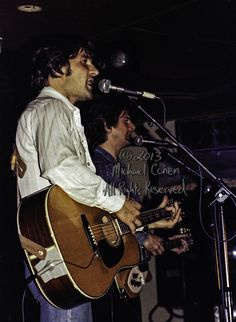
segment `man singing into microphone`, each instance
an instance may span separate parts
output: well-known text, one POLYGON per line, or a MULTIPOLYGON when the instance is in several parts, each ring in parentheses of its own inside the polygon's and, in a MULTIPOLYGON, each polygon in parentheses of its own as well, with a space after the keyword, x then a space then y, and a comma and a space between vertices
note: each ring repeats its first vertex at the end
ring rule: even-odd
MULTIPOLYGON (((90 43, 79 37, 64 36, 47 41, 34 52, 32 71, 33 69, 32 79, 33 85, 39 92, 38 96, 25 109, 19 119, 16 134, 16 145, 23 167, 16 173, 21 173, 17 181, 21 198, 28 196, 54 184, 60 186, 73 200, 86 205, 103 209, 114 214, 129 227, 133 233, 141 224, 139 217, 141 205, 134 200, 129 200, 121 192, 116 189, 114 195, 105 195, 104 190, 108 185, 101 177, 95 174, 95 169, 88 150, 87 142, 81 122, 80 109, 74 104, 93 99, 93 87, 94 79, 99 72, 93 63, 92 57, 93 49, 90 43)), ((34 282, 29 283, 35 299, 40 303, 40 322, 92 322, 90 302, 68 309, 59 309, 48 302, 41 293, 34 282)), ((26 266, 26 276, 29 277, 29 271, 26 266)), ((27 246, 22 244, 23 249, 27 246)))
MULTIPOLYGON (((135 128, 130 116, 129 111, 133 107, 131 102, 125 94, 121 93, 109 93, 96 100, 89 108, 83 111, 85 131, 88 141, 93 161, 96 168, 96 173, 102 177, 107 183, 123 190, 125 194, 140 202, 140 196, 134 194, 133 191, 129 191, 130 183, 125 171, 120 171, 117 174, 113 169, 120 163, 119 169, 125 169, 125 166, 119 156, 121 149, 128 145, 132 134, 135 128)), ((139 297, 129 300, 120 298, 120 295, 114 283, 111 288, 105 296, 92 302, 93 314, 94 322, 121 322, 125 321, 134 322, 141 322, 142 318, 140 301, 139 297)), ((164 250, 161 238, 155 235, 142 231, 137 231, 136 237, 140 247, 144 247, 154 255, 158 255, 162 254, 164 250)), ((149 225, 152 228, 173 228, 180 219, 180 209, 177 202, 173 206, 165 208, 173 213, 171 220, 162 220, 149 225)), ((178 253, 185 251, 188 247, 183 240, 183 245, 174 251, 178 253)), ((166 196, 159 207, 166 207, 168 202, 166 196)))

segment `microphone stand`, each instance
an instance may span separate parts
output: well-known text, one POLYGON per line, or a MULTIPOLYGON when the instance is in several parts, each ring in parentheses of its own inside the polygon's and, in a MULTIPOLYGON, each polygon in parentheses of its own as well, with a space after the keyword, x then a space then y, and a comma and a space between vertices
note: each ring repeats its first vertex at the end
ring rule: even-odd
POLYGON ((224 183, 222 179, 218 178, 208 169, 194 156, 192 151, 177 140, 167 128, 163 126, 158 122, 138 103, 136 99, 129 97, 132 102, 137 106, 139 110, 149 118, 157 127, 163 131, 172 142, 189 156, 200 167, 219 188, 219 189, 215 195, 215 199, 211 203, 210 205, 214 205, 214 216, 215 238, 216 269, 217 270, 218 286, 221 296, 221 300, 219 306, 219 322, 233 322, 233 308, 232 293, 230 284, 229 271, 228 252, 226 228, 224 218, 223 204, 226 199, 230 197, 236 200, 236 196, 224 183))

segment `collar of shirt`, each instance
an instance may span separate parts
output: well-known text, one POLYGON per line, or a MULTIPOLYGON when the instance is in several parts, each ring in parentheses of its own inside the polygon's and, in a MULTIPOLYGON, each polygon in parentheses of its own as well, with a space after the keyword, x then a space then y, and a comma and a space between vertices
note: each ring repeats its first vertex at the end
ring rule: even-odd
POLYGON ((75 121, 76 119, 77 126, 81 127, 81 117, 79 108, 78 108, 74 105, 63 95, 53 88, 49 86, 48 87, 44 87, 38 96, 39 98, 42 97, 52 97, 57 98, 63 101, 68 107, 72 112, 73 110, 75 121))
POLYGON ((102 155, 107 161, 114 163, 118 162, 111 154, 104 149, 99 146, 94 150, 95 156, 97 152, 98 154, 102 155))

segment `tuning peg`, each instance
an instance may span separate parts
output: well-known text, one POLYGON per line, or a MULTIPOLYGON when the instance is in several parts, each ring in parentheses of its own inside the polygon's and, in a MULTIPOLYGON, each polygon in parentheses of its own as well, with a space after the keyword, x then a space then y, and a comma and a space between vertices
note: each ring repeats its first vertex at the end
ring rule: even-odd
POLYGON ((190 229, 185 227, 181 227, 179 230, 180 234, 189 234, 190 233, 190 229))

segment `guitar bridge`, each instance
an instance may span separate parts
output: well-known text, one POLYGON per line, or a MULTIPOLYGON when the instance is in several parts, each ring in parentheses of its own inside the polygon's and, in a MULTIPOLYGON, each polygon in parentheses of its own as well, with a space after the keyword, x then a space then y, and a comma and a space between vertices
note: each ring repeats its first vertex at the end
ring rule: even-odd
POLYGON ((88 240, 89 244, 97 257, 99 257, 98 249, 96 240, 88 221, 85 215, 83 214, 82 213, 81 218, 84 230, 88 240))

